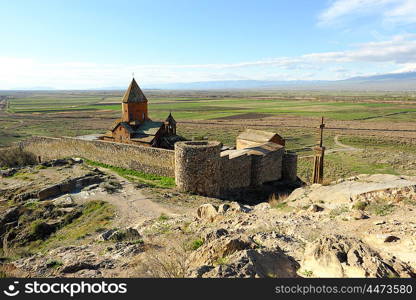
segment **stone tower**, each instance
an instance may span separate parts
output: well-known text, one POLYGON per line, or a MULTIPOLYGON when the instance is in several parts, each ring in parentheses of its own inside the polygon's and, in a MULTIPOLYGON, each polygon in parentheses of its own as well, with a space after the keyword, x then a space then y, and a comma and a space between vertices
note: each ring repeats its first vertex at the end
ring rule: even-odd
POLYGON ((130 84, 123 97, 122 102, 122 122, 128 123, 132 125, 138 125, 149 119, 148 118, 148 101, 146 97, 138 85, 134 78, 133 78, 130 84))
POLYGON ((176 135, 176 126, 177 122, 176 121, 173 117, 171 113, 170 113, 168 117, 165 121, 165 125, 167 133, 170 135, 176 135))
POLYGON ((212 141, 185 141, 175 143, 175 181, 179 190, 203 195, 217 197, 220 193, 221 167, 220 154, 222 145, 220 142, 212 141))

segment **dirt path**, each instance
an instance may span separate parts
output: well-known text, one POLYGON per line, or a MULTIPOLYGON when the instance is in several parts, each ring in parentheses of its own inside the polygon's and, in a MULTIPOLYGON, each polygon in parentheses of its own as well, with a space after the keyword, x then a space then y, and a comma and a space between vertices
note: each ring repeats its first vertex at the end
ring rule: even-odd
POLYGON ((356 148, 352 146, 346 145, 340 142, 339 139, 340 135, 336 135, 334 138, 334 143, 339 147, 341 147, 341 149, 334 149, 333 148, 334 152, 345 151, 359 151, 363 149, 356 148))
POLYGON ((86 192, 82 192, 76 197, 78 201, 100 200, 105 201, 115 206, 117 210, 115 225, 121 227, 131 227, 150 219, 156 218, 163 214, 169 216, 177 216, 178 214, 171 210, 155 202, 148 198, 132 183, 115 173, 107 169, 99 168, 103 172, 108 173, 116 177, 122 186, 122 189, 118 192, 111 194, 104 192, 96 191, 86 192))
MULTIPOLYGON (((336 135, 334 138, 334 144, 340 148, 336 148, 328 149, 324 152, 327 154, 339 152, 346 152, 361 151, 362 149, 351 146, 344 144, 339 141, 339 136, 341 135, 336 135)), ((313 157, 315 155, 308 155, 306 156, 301 156, 301 158, 313 157)))

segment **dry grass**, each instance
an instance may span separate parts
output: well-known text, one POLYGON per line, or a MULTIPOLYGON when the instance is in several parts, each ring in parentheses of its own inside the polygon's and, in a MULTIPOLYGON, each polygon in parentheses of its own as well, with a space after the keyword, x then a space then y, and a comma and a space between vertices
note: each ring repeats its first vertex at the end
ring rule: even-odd
POLYGON ((161 246, 154 246, 143 254, 137 262, 137 267, 136 269, 138 277, 163 278, 184 278, 187 276, 188 270, 187 258, 191 250, 189 248, 183 237, 174 235, 174 237, 169 237, 164 241, 165 245, 161 246))
POLYGON ((37 160, 35 155, 31 153, 24 151, 17 147, 12 147, 14 148, 10 148, 3 150, 0 151, 0 168, 23 167, 21 166, 33 165, 37 163, 37 160))
POLYGON ((324 186, 327 186, 332 185, 330 184, 334 181, 328 178, 324 178, 321 184, 324 186))
POLYGON ((286 194, 281 194, 277 195, 274 193, 269 197, 268 202, 272 208, 277 208, 277 209, 286 207, 287 206, 286 202, 284 202, 288 197, 290 195, 286 194))

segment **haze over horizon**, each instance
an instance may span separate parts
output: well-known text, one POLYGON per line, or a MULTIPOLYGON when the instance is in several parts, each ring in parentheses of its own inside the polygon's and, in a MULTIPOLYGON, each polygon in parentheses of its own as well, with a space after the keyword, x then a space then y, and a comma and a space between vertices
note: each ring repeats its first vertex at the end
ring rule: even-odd
POLYGON ((276 1, 270 0, 248 1, 192 1, 188 0, 172 1, 81 1, 61 2, 48 0, 34 1, 12 1, 0 0, 0 34, 2 41, 0 52, 0 89, 14 89, 44 87, 56 89, 82 89, 127 86, 133 72, 140 85, 232 80, 268 80, 275 81, 298 80, 338 80, 359 76, 416 71, 416 0, 320 0, 276 1))

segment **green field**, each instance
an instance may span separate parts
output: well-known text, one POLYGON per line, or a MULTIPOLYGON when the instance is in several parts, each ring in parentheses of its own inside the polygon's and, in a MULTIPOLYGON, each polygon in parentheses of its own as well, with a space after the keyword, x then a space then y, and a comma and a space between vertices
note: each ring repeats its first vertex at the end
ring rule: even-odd
MULTIPOLYGON (((324 116, 329 124, 333 120, 340 122, 342 129, 324 131, 324 145, 330 150, 338 147, 333 140, 339 134, 341 142, 362 149, 356 152, 341 152, 327 153, 325 161, 325 179, 331 180, 363 173, 383 173, 416 175, 416 122, 416 93, 351 92, 285 91, 145 91, 149 104, 149 116, 155 120, 165 119, 171 110, 178 123, 178 133, 188 139, 206 138, 220 141, 226 145, 233 146, 237 135, 248 127, 277 132, 286 139, 286 148, 295 151, 299 154, 299 175, 306 181, 310 180, 312 169, 312 148, 317 144, 318 132, 316 128, 319 121, 318 117, 324 116), (393 130, 389 132, 357 131, 347 130, 351 124, 362 129, 373 126, 393 130)), ((0 96, 7 97, 6 111, 0 111, 0 148, 34 135, 59 136, 75 136, 93 133, 104 133, 116 118, 120 116, 121 91, 63 91, 61 92, 22 92, 0 93, 0 96)))
MULTIPOLYGON (((261 99, 257 97, 207 97, 203 98, 195 97, 149 97, 149 109, 153 119, 163 119, 171 110, 177 120, 204 120, 234 117, 250 118, 250 114, 261 114, 265 116, 288 115, 311 117, 323 116, 330 119, 339 120, 372 120, 413 121, 416 117, 416 102, 391 96, 391 98, 383 97, 384 101, 390 101, 389 103, 375 102, 367 96, 362 96, 362 99, 356 100, 358 96, 348 100, 337 100, 337 98, 316 101, 310 100, 285 98, 276 96, 271 99, 261 99)), ((113 95, 109 96, 97 95, 75 95, 69 96, 65 94, 60 96, 52 95, 41 95, 34 97, 18 97, 9 99, 9 112, 26 114, 35 113, 46 113, 86 111, 90 112, 108 110, 116 112, 120 110, 119 97, 113 95)))

